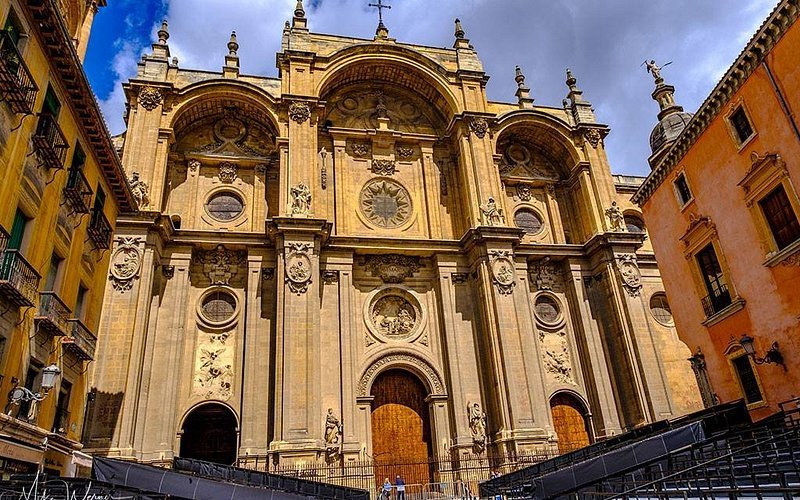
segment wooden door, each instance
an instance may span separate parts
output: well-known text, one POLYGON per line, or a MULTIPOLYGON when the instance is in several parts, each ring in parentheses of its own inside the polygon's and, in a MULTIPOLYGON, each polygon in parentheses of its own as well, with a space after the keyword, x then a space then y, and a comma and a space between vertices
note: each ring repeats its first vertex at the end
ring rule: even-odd
POLYGON ((559 440, 558 443, 560 453, 566 453, 589 445, 590 441, 583 409, 583 405, 572 396, 565 394, 556 394, 551 401, 551 409, 554 427, 559 440))

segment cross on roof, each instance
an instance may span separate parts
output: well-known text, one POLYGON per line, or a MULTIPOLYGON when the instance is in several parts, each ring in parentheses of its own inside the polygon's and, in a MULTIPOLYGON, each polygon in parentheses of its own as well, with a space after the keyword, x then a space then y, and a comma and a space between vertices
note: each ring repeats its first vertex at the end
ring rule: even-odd
POLYGON ((379 17, 379 24, 383 25, 382 18, 382 9, 391 9, 392 7, 388 5, 382 4, 383 0, 377 0, 377 3, 369 3, 368 6, 371 7, 375 7, 378 9, 379 17))

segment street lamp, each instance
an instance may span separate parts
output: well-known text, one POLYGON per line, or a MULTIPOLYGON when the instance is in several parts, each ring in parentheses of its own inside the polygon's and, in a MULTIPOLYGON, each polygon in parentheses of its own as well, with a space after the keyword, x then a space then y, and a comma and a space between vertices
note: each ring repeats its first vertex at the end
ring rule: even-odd
POLYGON ((789 371, 784 363, 783 357, 779 350, 778 341, 773 342, 771 347, 761 359, 757 356, 754 343, 754 339, 745 333, 742 337, 739 342, 746 354, 751 357, 756 364, 776 364, 783 367, 784 371, 789 371))
MULTIPOLYGON (((9 399, 5 413, 11 415, 12 406, 18 406, 23 402, 39 402, 45 399, 49 392, 55 385, 57 378, 62 372, 56 364, 52 364, 42 370, 41 389, 43 393, 35 393, 25 387, 15 386, 9 394, 9 399)), ((13 379, 14 384, 19 383, 18 379, 13 379)))

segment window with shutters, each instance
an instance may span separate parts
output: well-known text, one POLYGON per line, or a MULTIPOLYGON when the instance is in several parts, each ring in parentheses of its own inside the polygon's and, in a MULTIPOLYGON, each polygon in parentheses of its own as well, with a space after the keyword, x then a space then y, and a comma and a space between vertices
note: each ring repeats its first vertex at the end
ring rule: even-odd
POLYGON ((778 248, 780 250, 786 247, 800 238, 800 224, 783 186, 778 186, 759 202, 778 248))

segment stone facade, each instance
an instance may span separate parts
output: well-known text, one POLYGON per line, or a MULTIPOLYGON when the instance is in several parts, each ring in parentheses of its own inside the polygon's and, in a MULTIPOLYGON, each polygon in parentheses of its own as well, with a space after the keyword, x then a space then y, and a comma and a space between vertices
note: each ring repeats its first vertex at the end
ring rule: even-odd
POLYGON ((137 275, 123 287, 108 283, 94 386, 98 391, 85 441, 90 451, 150 462, 164 461, 189 448, 187 416, 212 401, 232 412, 239 426, 238 457, 269 456, 278 463, 373 456, 373 384, 393 369, 411 373, 424 385, 430 453, 514 453, 550 448, 557 438, 549 402, 555 394, 568 394, 582 407, 592 439, 697 409, 700 395, 685 382, 693 379, 687 350, 671 326, 658 323, 649 312, 649 297, 663 289, 653 254, 643 234, 612 227, 605 211, 616 201, 624 212, 635 209, 626 201, 632 186, 616 188, 602 144, 608 128, 598 122, 572 76, 569 80, 569 105, 559 108, 533 106, 525 91, 514 105, 487 102, 482 64, 461 31, 452 50, 398 44, 381 29, 374 41, 309 33, 302 8, 285 30, 278 62, 283 79, 239 75, 234 36, 222 73, 186 71, 171 62, 165 36, 141 62, 138 76, 124 85, 130 104, 122 163, 149 187, 147 212, 118 219, 119 245, 137 241, 137 275), (140 98, 156 89, 161 99, 140 98))

